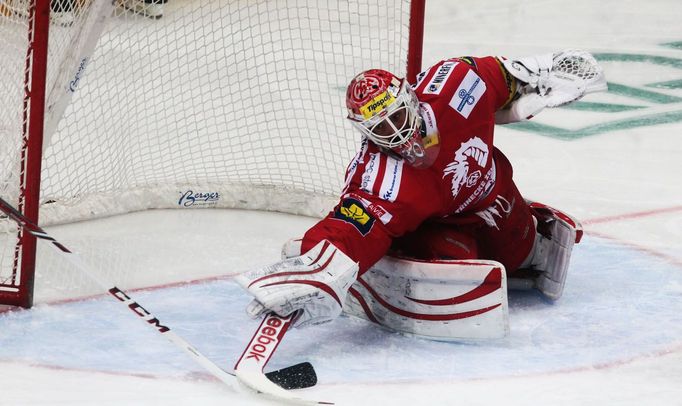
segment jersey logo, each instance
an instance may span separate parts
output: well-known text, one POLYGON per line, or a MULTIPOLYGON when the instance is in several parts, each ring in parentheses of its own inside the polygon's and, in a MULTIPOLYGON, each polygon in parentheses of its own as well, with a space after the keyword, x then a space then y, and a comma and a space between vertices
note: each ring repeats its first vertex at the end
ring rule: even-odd
POLYGON ((443 63, 437 70, 431 79, 427 84, 424 89, 423 94, 440 94, 441 91, 458 62, 451 61, 443 63))
POLYGON ((387 157, 386 162, 386 168, 380 188, 379 192, 379 196, 381 199, 393 202, 397 199, 400 189, 400 187, 404 160, 398 160, 392 157, 387 157))
POLYGON ((474 71, 468 71, 466 75, 458 87, 449 103, 449 106, 456 110, 461 115, 465 118, 467 118, 486 90, 486 84, 474 71))
POLYGON ((380 220, 384 224, 388 224, 392 219, 392 214, 387 211, 383 206, 374 203, 354 193, 350 193, 346 196, 349 198, 355 199, 361 202, 366 209, 366 210, 372 217, 380 220))
POLYGON ((515 204, 515 199, 512 198, 511 202, 502 196, 498 195, 494 203, 486 209, 475 213, 478 216, 484 220, 489 227, 499 230, 499 227, 495 218, 508 218, 515 204))
MULTIPOLYGON (((474 162, 483 169, 486 166, 489 155, 489 150, 487 145, 478 137, 474 137, 461 144, 460 148, 456 151, 454 160, 445 167, 443 178, 452 174, 451 189, 453 197, 457 196, 461 188, 467 181, 470 169, 469 158, 473 158, 474 162)), ((472 182, 468 187, 474 186, 472 182)))
POLYGON ((480 179, 482 175, 480 170, 476 170, 475 172, 471 173, 468 177, 466 181, 466 186, 469 188, 475 185, 480 179))
POLYGON ((383 111, 387 107, 392 104, 395 100, 394 96, 388 91, 385 91, 374 98, 364 105, 359 109, 365 119, 371 118, 377 115, 383 111))
POLYGON ((340 204, 335 212, 333 217, 346 222, 354 226, 363 236, 369 233, 376 219, 370 215, 363 204, 358 200, 350 198, 345 198, 340 204))
POLYGON ((373 193, 373 189, 379 172, 380 158, 380 153, 372 153, 365 167, 365 169, 361 177, 360 189, 367 192, 371 194, 373 193))

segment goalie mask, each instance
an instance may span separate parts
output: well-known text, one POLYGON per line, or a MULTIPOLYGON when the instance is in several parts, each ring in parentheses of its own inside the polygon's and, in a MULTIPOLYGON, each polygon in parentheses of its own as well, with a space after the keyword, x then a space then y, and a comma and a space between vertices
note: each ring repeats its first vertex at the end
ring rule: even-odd
MULTIPOLYGON (((347 87, 346 102, 349 113, 348 118, 355 127, 367 138, 379 147, 400 156, 413 166, 418 167, 427 167, 431 165, 437 156, 438 148, 426 148, 424 141, 424 134, 421 124, 422 120, 419 114, 419 102, 409 83, 404 79, 399 79, 389 72, 378 69, 371 69, 356 76, 347 87)), ((429 146, 434 146, 439 144, 430 141, 429 146)))

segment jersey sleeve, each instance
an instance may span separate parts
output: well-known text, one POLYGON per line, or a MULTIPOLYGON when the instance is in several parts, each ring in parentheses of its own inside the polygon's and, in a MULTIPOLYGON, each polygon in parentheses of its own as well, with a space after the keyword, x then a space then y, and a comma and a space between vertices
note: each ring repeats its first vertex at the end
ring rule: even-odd
POLYGON ((436 105, 446 103, 451 110, 458 113, 461 121, 476 121, 477 117, 493 114, 498 110, 505 107, 516 93, 516 81, 504 68, 499 60, 494 57, 460 57, 443 60, 420 74, 415 89, 420 101, 436 105))
POLYGON ((422 172, 407 165, 402 161, 389 156, 372 145, 363 144, 363 149, 351 164, 347 173, 346 186, 338 203, 328 215, 306 232, 303 239, 302 252, 306 251, 324 239, 328 240, 359 264, 361 274, 387 253, 393 239, 414 230, 426 219, 439 209, 438 199, 426 199, 422 196, 436 196, 435 190, 430 190, 430 184, 422 172))
POLYGON ((493 109, 497 111, 507 106, 516 94, 516 89, 517 83, 513 76, 504 68, 500 60, 495 57, 484 57, 482 58, 473 58, 477 71, 486 82, 491 90, 493 109))

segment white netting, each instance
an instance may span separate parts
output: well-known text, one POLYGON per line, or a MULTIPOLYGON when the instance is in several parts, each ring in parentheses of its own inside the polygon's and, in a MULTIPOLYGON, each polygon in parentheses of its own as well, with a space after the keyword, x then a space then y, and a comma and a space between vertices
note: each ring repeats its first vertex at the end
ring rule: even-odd
POLYGON ((228 207, 250 207, 318 215, 329 208, 330 199, 319 199, 336 195, 340 189, 344 169, 356 148, 357 136, 345 122, 344 94, 347 83, 358 71, 379 66, 405 74, 408 33, 409 2, 396 0, 361 2, 304 0, 292 1, 202 1, 176 0, 163 5, 163 17, 155 21, 118 8, 80 81, 79 88, 45 154, 42 200, 62 203, 44 205, 43 218, 52 221, 155 207, 183 207, 185 194, 218 197, 201 202, 228 207))
POLYGON ((554 56, 552 70, 573 77, 578 78, 586 82, 590 82, 599 80, 603 74, 603 70, 591 54, 585 51, 577 50, 565 50, 554 56))
POLYGON ((602 69, 592 55, 585 51, 568 49, 554 55, 552 69, 548 78, 542 86, 546 89, 550 89, 545 99, 547 107, 557 107, 574 101, 589 93, 607 90, 607 83, 602 69))
MULTIPOLYGON (((345 87, 357 72, 378 66, 404 76, 409 34, 409 0, 335 1, 323 0, 115 0, 52 0, 41 200, 41 225, 45 225, 150 208, 217 206, 255 208, 320 216, 329 209, 341 187, 344 169, 356 149, 358 137, 345 120, 345 87)), ((2 77, 0 87, 0 163, 3 174, 0 185, 2 197, 17 205, 19 180, 27 32, 28 0, 0 0, 0 34, 2 77)), ((4 270, 15 261, 16 228, 1 218, 3 239, 0 264, 4 270)))
MULTIPOLYGON (((22 172, 25 164, 26 150, 27 125, 30 114, 29 102, 35 90, 30 78, 30 66, 42 63, 34 60, 35 49, 28 40, 32 37, 30 13, 33 2, 26 0, 0 0, 0 65, 2 69, 0 79, 0 195, 13 206, 21 209, 25 190, 23 184, 22 172)), ((95 25, 92 19, 93 14, 107 4, 107 1, 73 0, 51 0, 45 5, 51 9, 50 13, 46 95, 46 103, 48 107, 64 94, 63 88, 68 88, 69 78, 73 75, 76 56, 84 41, 89 37, 89 32, 95 25)), ((0 216, 0 292, 17 292, 22 270, 20 238, 16 224, 0 216)), ((112 6, 108 4, 108 14, 111 14, 112 6)), ((45 123, 49 122, 51 118, 45 117, 45 123)))

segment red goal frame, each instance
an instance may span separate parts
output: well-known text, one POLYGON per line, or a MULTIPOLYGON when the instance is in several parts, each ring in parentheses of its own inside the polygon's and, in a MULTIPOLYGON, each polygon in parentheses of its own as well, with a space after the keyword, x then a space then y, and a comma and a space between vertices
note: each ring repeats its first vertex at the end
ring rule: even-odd
MULTIPOLYGON (((29 6, 28 25, 28 46, 25 60, 24 97, 23 101, 24 121, 22 135, 20 187, 21 191, 17 209, 34 223, 38 223, 40 182, 44 122, 49 26, 50 0, 36 0, 29 6)), ((35 274, 36 246, 36 237, 20 229, 13 267, 13 275, 19 275, 16 291, 0 291, 0 304, 30 308, 33 303, 33 290, 35 274)))

